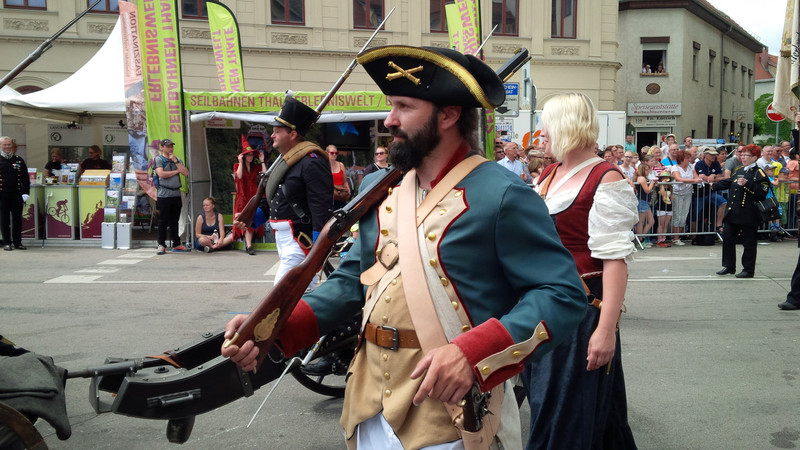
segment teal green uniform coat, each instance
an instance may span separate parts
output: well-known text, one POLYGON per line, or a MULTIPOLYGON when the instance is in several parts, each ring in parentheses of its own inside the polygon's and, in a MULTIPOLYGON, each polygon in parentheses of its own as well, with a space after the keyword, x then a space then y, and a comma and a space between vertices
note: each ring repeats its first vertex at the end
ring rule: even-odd
MULTIPOLYGON (((462 191, 468 208, 446 227, 438 248, 438 259, 470 317, 473 327, 451 341, 461 348, 477 375, 479 361, 513 345, 531 338, 537 325, 543 321, 552 337, 533 352, 535 358, 551 349, 568 336, 585 315, 587 299, 571 255, 562 245, 546 206, 540 197, 514 174, 496 164, 485 163, 480 165, 455 186, 462 191)), ((379 229, 375 208, 360 220, 360 234, 344 261, 325 283, 301 300, 279 337, 281 346, 288 355, 313 344, 319 337, 359 312, 364 304, 366 288, 360 281, 360 274, 375 263, 379 229)), ((485 391, 522 371, 525 362, 531 355, 525 355, 481 381, 481 387, 485 391)), ((371 175, 364 179, 362 186, 370 185, 371 175)))

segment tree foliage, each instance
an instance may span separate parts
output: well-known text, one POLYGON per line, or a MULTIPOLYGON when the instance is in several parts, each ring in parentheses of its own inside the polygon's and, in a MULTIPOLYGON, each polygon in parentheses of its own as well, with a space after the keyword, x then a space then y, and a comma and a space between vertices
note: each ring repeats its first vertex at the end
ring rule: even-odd
POLYGON ((769 136, 770 138, 763 142, 755 142, 761 145, 768 144, 773 144, 785 140, 791 140, 791 131, 792 125, 788 120, 780 121, 778 139, 775 139, 776 123, 772 121, 767 117, 766 112, 768 106, 773 100, 773 95, 768 93, 760 96, 754 103, 754 136, 769 136))

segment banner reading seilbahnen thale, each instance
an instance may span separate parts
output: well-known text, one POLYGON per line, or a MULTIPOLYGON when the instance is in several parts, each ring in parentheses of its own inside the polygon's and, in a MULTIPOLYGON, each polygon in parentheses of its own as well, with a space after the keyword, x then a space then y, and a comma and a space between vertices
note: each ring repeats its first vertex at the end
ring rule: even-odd
MULTIPOLYGON (((147 128, 147 139, 151 146, 168 137, 175 143, 174 155, 186 162, 183 119, 183 89, 182 85, 177 1, 173 0, 137 0, 137 13, 143 73, 145 105, 147 128)), ((183 192, 188 191, 186 178, 181 175, 182 187, 183 192)))

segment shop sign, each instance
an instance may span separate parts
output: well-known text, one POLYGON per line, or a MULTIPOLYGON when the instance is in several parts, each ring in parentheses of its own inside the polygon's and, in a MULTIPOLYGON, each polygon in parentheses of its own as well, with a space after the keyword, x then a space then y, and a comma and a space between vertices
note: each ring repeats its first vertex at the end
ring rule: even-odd
POLYGON ((652 103, 628 103, 627 116, 677 116, 681 115, 681 103, 677 102, 656 102, 652 103))
POLYGON ((84 125, 78 124, 72 125, 48 124, 48 145, 53 146, 87 146, 92 144, 93 129, 93 125, 84 125))
POLYGON ((677 118, 674 116, 649 116, 645 117, 632 117, 630 120, 631 125, 638 128, 643 127, 675 127, 677 124, 677 118))
POLYGON ((128 134, 128 130, 119 126, 109 125, 103 125, 103 145, 122 146, 129 146, 128 134))

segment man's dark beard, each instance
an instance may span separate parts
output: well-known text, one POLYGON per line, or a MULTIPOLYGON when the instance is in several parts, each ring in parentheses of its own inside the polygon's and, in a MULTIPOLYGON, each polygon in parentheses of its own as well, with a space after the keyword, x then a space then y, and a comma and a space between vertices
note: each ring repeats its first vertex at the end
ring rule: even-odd
POLYGON ((389 127, 391 134, 404 139, 403 141, 394 141, 390 146, 389 151, 392 162, 397 169, 404 172, 419 166, 424 158, 430 154, 440 141, 440 137, 437 132, 438 120, 438 111, 434 110, 425 125, 419 130, 410 136, 396 126, 389 127))

